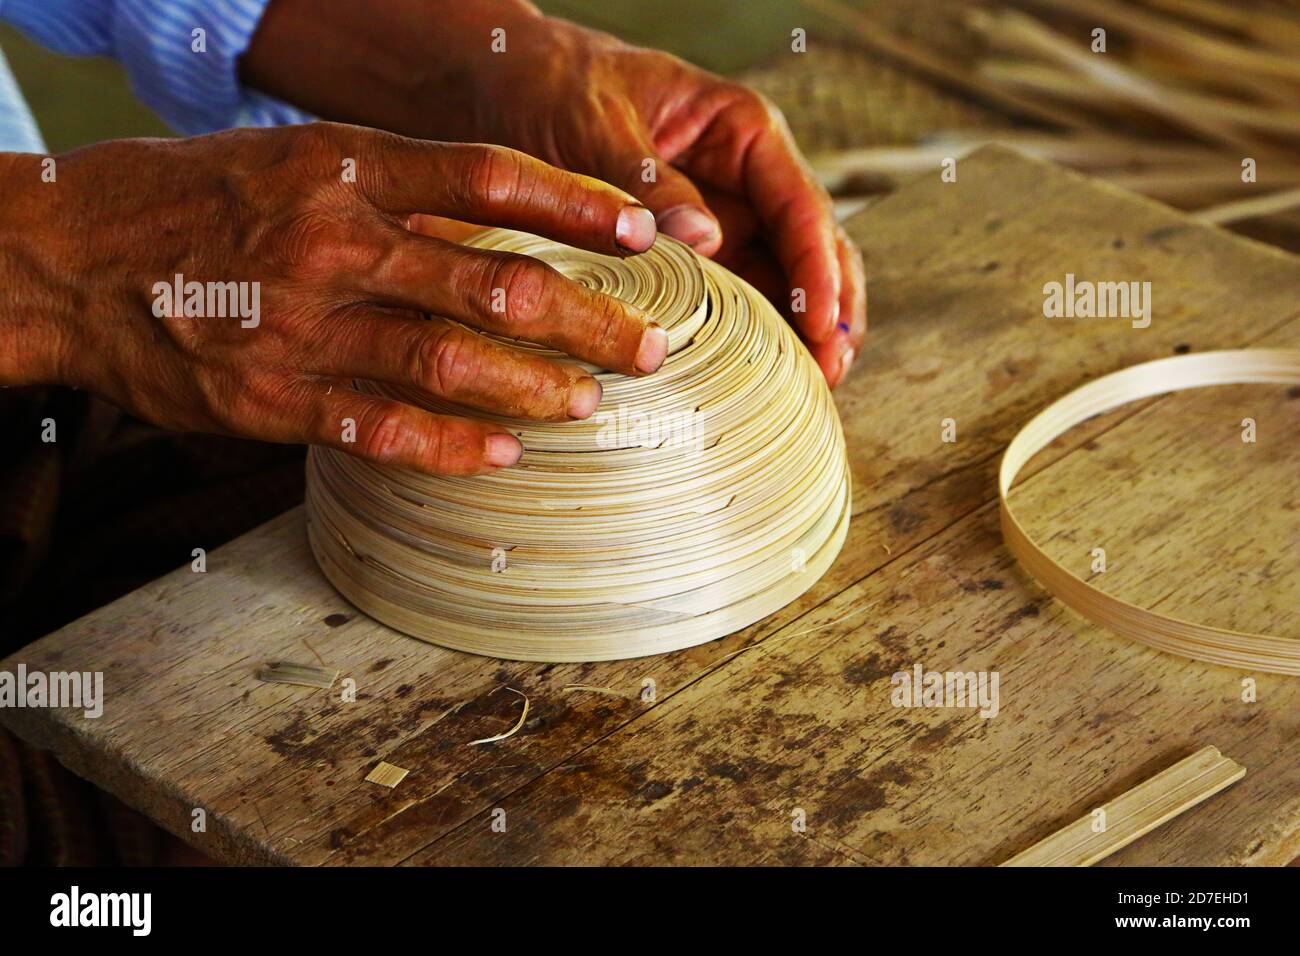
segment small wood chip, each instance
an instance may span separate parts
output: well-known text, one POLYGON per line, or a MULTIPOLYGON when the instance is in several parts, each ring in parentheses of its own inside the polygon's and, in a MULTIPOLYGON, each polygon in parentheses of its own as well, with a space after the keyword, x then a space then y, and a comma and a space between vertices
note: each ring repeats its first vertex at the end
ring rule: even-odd
POLYGON ((409 770, 382 761, 365 777, 366 781, 390 788, 396 787, 408 774, 409 770))
POLYGON ((333 685, 340 673, 338 669, 331 669, 308 664, 300 664, 289 662, 269 662, 258 669, 256 675, 259 680, 272 683, 283 683, 328 689, 333 685))

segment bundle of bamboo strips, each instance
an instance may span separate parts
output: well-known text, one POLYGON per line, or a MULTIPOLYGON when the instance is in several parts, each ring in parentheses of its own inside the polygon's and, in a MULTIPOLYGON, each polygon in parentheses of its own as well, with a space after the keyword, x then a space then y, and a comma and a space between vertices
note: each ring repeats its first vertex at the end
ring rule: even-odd
POLYGON ((814 156, 814 167, 839 200, 890 190, 904 176, 933 169, 986 143, 997 142, 1057 161, 1198 214, 1207 221, 1225 223, 1300 210, 1300 4, 1230 3, 1217 0, 995 0, 952 8, 970 30, 972 54, 965 56, 900 35, 843 0, 806 0, 809 7, 831 18, 868 48, 947 88, 997 108, 1020 125, 1005 132, 941 130, 917 145, 860 149, 814 156))

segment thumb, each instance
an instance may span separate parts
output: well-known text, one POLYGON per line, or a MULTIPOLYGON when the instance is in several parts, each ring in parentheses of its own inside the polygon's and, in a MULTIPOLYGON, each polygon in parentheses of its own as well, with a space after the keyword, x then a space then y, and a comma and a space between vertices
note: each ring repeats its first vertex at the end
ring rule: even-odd
POLYGON ((642 202, 655 215, 658 231, 688 244, 699 254, 711 257, 722 244, 722 231, 719 221, 706 204, 699 191, 687 176, 662 158, 648 143, 642 143, 639 150, 632 154, 620 157, 617 164, 622 175, 609 177, 611 182, 621 183, 624 189, 642 202))

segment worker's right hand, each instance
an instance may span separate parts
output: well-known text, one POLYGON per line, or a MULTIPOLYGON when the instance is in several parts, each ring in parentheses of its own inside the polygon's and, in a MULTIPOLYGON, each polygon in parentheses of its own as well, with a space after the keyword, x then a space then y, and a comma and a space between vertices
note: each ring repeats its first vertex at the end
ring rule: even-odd
POLYGON ((468 248, 409 230, 410 216, 424 214, 524 230, 597 252, 621 256, 646 250, 655 241, 655 219, 634 197, 601 181, 561 171, 508 148, 423 142, 358 127, 315 124, 275 129, 241 130, 183 140, 127 140, 104 143, 49 160, 21 154, 0 155, 0 384, 64 384, 87 388, 152 422, 171 428, 325 445, 387 464, 446 474, 471 474, 516 463, 522 450, 517 438, 499 426, 364 394, 350 387, 354 377, 404 385, 474 408, 541 421, 589 417, 600 399, 600 386, 583 368, 501 345, 447 320, 545 345, 599 366, 631 374, 653 372, 665 359, 667 336, 643 314, 614 298, 585 289, 536 259, 468 248), (203 283, 202 315, 186 314, 186 295, 172 303, 178 274, 183 284, 203 283), (217 298, 245 306, 238 315, 215 316, 217 298))

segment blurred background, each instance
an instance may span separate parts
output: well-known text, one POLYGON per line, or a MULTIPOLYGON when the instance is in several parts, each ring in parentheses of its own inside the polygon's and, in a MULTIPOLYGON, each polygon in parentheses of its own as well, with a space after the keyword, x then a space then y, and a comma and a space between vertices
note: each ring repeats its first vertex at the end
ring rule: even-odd
MULTIPOLYGON (((770 95, 783 108, 801 145, 847 214, 911 175, 935 169, 940 160, 996 139, 1106 179, 1267 242, 1300 252, 1300 2, 1293 0, 659 0, 542 0, 544 11, 613 33, 633 43, 669 50, 705 68, 741 79, 770 95), (806 52, 795 52, 792 30, 806 31, 806 52), (1241 175, 1245 159, 1253 159, 1253 179, 1241 175)), ((133 99, 121 70, 108 61, 68 59, 43 51, 5 28, 0 39, 51 147, 56 152, 110 137, 169 134, 165 125, 133 99)))

